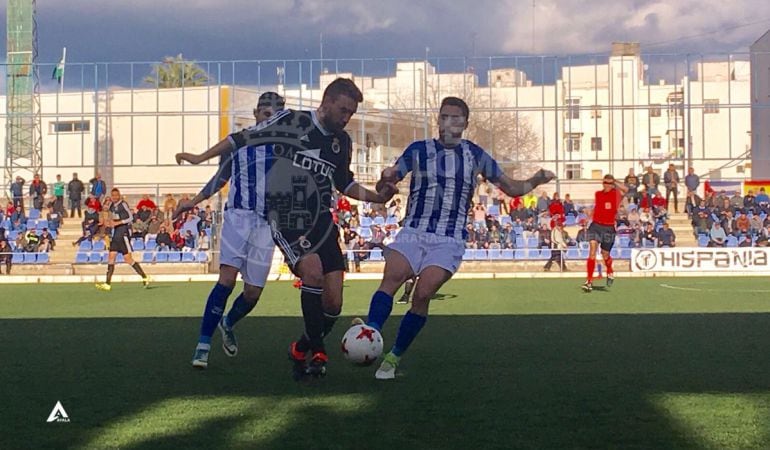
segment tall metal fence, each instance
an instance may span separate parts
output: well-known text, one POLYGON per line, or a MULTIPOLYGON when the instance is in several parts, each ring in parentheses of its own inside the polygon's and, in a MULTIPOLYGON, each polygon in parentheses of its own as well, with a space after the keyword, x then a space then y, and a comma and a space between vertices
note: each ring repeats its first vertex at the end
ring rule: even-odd
MULTIPOLYGON (((615 47, 612 54, 565 56, 504 56, 469 58, 436 57, 428 53, 420 58, 207 61, 157 68, 158 62, 67 63, 61 83, 47 77, 57 64, 40 64, 40 112, 43 152, 41 170, 46 181, 61 173, 66 182, 73 171, 87 178, 99 171, 110 184, 132 186, 151 185, 159 194, 165 187, 202 185, 213 172, 212 162, 202 167, 176 166, 174 154, 181 151, 201 152, 234 130, 251 124, 257 96, 266 89, 285 94, 290 108, 313 108, 319 103, 324 87, 337 76, 352 77, 366 97, 347 129, 354 141, 353 168, 360 178, 370 182, 412 141, 433 136, 440 99, 450 94, 464 98, 471 107, 470 125, 465 135, 487 149, 517 177, 539 166, 554 170, 566 186, 581 186, 609 171, 621 176, 652 164, 657 171, 672 163, 681 171, 692 165, 700 175, 716 179, 748 177, 751 173, 752 109, 768 109, 770 98, 762 89, 770 89, 770 69, 751 64, 751 53, 701 55, 640 54, 635 46, 615 47)), ((0 115, 6 137, 11 123, 4 108, 0 115)), ((2 64, 3 80, 14 71, 2 64)), ((10 95, 7 82, 2 85, 2 95, 10 95)), ((4 148, 3 158, 7 166, 10 156, 4 148)))

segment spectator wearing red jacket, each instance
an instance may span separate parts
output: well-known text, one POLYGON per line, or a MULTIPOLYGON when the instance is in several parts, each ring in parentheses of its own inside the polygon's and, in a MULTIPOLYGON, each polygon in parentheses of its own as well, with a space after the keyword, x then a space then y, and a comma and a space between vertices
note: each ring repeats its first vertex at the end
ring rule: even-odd
POLYGON ((89 195, 89 196, 85 203, 87 208, 90 208, 96 211, 100 211, 102 210, 102 206, 100 201, 94 196, 93 195, 89 195))
POLYGON ((551 217, 557 217, 555 216, 563 217, 565 214, 564 206, 561 200, 560 201, 559 193, 555 192, 551 201, 548 207, 548 210, 551 217))
POLYGON ((351 205, 347 198, 344 196, 340 196, 340 197, 337 202, 337 209, 338 211, 342 211, 350 213, 351 211, 351 205))
POLYGON ((149 198, 149 195, 144 195, 137 205, 137 210, 141 210, 145 208, 151 211, 157 209, 157 205, 149 198))

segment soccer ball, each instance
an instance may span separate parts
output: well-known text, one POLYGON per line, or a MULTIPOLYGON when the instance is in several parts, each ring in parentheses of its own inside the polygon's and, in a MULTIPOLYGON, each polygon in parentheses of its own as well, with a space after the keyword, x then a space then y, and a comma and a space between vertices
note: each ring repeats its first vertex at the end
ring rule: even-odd
POLYGON ((379 331, 374 328, 367 325, 354 325, 344 334, 341 344, 341 349, 347 360, 359 365, 370 365, 380 356, 383 350, 383 339, 379 331))

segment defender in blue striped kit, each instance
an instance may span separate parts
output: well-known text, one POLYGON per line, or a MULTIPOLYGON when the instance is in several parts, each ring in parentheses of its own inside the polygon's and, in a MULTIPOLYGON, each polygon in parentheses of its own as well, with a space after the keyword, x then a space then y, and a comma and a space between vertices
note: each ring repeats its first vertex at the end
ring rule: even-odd
MULTIPOLYGON (((455 97, 444 98, 439 112, 439 137, 412 143, 392 167, 385 169, 378 184, 399 182, 412 173, 404 227, 385 253, 386 264, 383 280, 372 298, 367 323, 380 331, 391 313, 394 294, 406 280, 419 276, 413 296, 412 306, 402 320, 392 350, 386 355, 375 375, 377 379, 394 379, 400 359, 426 322, 430 298, 450 279, 460 266, 465 249, 466 225, 477 176, 481 174, 509 196, 520 196, 556 177, 552 172, 541 170, 527 180, 519 181, 509 178, 490 155, 471 141, 462 139, 462 133, 468 127, 469 108, 463 100, 455 97)), ((353 324, 362 323, 357 318, 353 324)))

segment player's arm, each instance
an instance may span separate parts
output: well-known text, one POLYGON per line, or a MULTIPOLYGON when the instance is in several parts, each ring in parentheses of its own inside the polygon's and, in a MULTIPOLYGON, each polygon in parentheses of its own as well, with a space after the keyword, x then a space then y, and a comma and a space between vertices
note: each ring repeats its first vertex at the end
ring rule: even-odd
POLYGON ((232 151, 220 159, 218 170, 199 193, 193 199, 187 200, 180 200, 177 207, 172 216, 172 220, 175 220, 183 213, 193 209, 198 204, 208 199, 218 192, 229 180, 232 174, 232 161, 233 155, 232 151))
POLYGON ((184 152, 175 154, 175 157, 177 164, 181 165, 184 160, 191 164, 196 165, 227 153, 234 150, 234 141, 230 135, 228 137, 219 142, 207 150, 203 153, 198 155, 184 152))
POLYGON ((619 190, 623 196, 624 195, 628 192, 629 189, 621 182, 617 180, 615 180, 615 188, 619 190))
POLYGON ((492 183, 499 188, 506 194, 510 196, 521 196, 533 190, 540 185, 545 184, 556 178, 555 174, 553 172, 541 169, 529 178, 525 180, 515 180, 504 174, 500 174, 496 179, 489 178, 492 183))
POLYGON ((390 183, 378 184, 378 192, 372 191, 355 181, 352 181, 343 192, 347 196, 362 201, 374 203, 383 204, 390 200, 398 191, 394 184, 390 183))
POLYGON ((113 227, 120 225, 125 225, 133 223, 133 215, 127 203, 124 201, 119 204, 118 215, 119 219, 109 221, 113 227))

